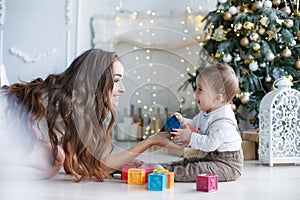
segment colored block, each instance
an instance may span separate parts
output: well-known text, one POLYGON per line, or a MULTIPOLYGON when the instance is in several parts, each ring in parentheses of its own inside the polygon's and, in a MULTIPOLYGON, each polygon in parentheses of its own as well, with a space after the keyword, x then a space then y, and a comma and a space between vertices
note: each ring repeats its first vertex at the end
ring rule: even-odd
POLYGON ((199 191, 210 192, 219 190, 218 189, 218 177, 217 175, 209 174, 198 174, 196 177, 196 190, 199 191))
POLYGON ((166 187, 167 177, 165 173, 152 173, 148 175, 148 190, 152 190, 161 191, 165 189, 166 189, 166 187))
POLYGON ((168 172, 166 173, 167 179, 167 188, 169 189, 174 187, 174 172, 168 172))
POLYGON ((132 168, 136 168, 136 166, 134 165, 126 165, 122 166, 122 171, 121 178, 122 180, 127 182, 128 178, 128 170, 132 168))
POLYGON ((138 168, 146 169, 145 170, 145 182, 148 182, 148 175, 153 172, 154 168, 150 166, 142 166, 138 168))
POLYGON ((156 173, 166 173, 170 171, 166 169, 165 169, 154 169, 153 172, 156 173))
POLYGON ((129 169, 128 170, 128 184, 144 184, 145 182, 145 173, 146 173, 145 169, 133 168, 129 169))
POLYGON ((164 123, 168 131, 169 132, 170 132, 175 128, 181 128, 180 122, 175 115, 172 115, 172 116, 166 119, 164 123))

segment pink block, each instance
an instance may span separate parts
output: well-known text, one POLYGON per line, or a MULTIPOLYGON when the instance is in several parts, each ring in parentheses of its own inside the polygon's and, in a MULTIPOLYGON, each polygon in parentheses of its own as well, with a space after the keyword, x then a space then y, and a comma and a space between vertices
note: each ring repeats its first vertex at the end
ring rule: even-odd
POLYGON ((132 168, 136 168, 136 166, 134 165, 126 165, 122 166, 122 172, 121 176, 122 180, 127 182, 128 178, 128 169, 132 168))
POLYGON ((218 175, 210 174, 198 174, 196 177, 196 190, 199 191, 210 192, 219 190, 218 189, 218 175))
POLYGON ((145 182, 148 182, 148 174, 152 173, 154 169, 153 167, 149 166, 142 166, 138 168, 146 169, 145 170, 146 173, 145 176, 146 174, 145 178, 145 182))

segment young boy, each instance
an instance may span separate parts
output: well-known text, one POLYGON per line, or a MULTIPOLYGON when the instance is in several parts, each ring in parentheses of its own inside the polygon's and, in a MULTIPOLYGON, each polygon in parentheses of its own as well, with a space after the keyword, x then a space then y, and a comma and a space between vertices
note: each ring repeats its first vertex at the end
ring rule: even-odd
POLYGON ((170 171, 174 171, 175 181, 188 182, 196 180, 196 175, 205 173, 218 175, 218 181, 232 181, 240 177, 243 169, 243 153, 241 147, 241 139, 234 113, 231 107, 230 103, 239 90, 239 82, 232 68, 226 64, 219 63, 203 69, 199 74, 196 81, 197 87, 194 93, 200 112, 192 119, 184 119, 181 114, 175 113, 181 124, 184 129, 173 129, 170 135, 174 135, 173 140, 176 143, 182 143, 183 146, 189 145, 194 149, 198 149, 206 153, 205 156, 197 156, 186 158, 180 161, 161 164, 162 166, 170 171), (192 132, 185 124, 189 123, 195 127, 198 132, 192 132))

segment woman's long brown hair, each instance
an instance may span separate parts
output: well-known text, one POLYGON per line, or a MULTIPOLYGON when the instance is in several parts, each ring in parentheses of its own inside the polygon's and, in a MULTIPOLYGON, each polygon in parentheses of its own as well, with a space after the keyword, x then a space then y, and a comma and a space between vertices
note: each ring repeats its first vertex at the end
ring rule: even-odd
MULTIPOLYGON (((64 72, 59 74, 51 74, 44 80, 40 78, 34 80, 28 83, 22 82, 3 87, 12 106, 18 111, 20 120, 26 119, 26 125, 27 133, 36 133, 31 124, 45 118, 49 129, 48 134, 52 146, 53 156, 53 164, 58 153, 57 146, 59 142, 58 135, 63 134, 62 145, 66 155, 66 161, 70 167, 70 171, 75 177, 77 182, 83 179, 88 179, 95 175, 99 181, 103 181, 103 177, 107 176, 101 161, 101 159, 113 151, 113 146, 109 134, 114 121, 114 114, 111 102, 111 95, 113 88, 113 64, 118 58, 116 54, 112 52, 107 52, 100 49, 91 49, 78 56, 64 72), (75 158, 77 165, 75 171, 74 162, 75 158)), ((36 134, 31 134, 34 138, 36 134)))

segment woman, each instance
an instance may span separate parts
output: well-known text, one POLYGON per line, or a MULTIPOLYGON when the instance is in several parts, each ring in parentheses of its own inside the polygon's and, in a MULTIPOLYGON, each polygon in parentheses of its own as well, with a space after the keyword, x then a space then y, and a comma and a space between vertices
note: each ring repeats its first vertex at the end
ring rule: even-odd
POLYGON ((126 151, 112 155, 113 145, 109 135, 115 119, 114 110, 119 104, 119 96, 125 92, 122 81, 124 74, 124 68, 115 53, 104 51, 100 49, 91 49, 78 56, 63 73, 49 75, 45 80, 38 78, 28 83, 22 82, 1 88, 0 113, 0 119, 1 137, 4 138, 0 144, 0 167, 5 171, 8 167, 17 177, 33 179, 50 178, 56 175, 64 164, 65 170, 75 176, 75 181, 96 177, 98 181, 103 181, 103 179, 123 165, 134 160, 138 155, 153 145, 166 146, 177 148, 178 146, 171 142, 166 134, 157 134, 143 141, 126 151))

